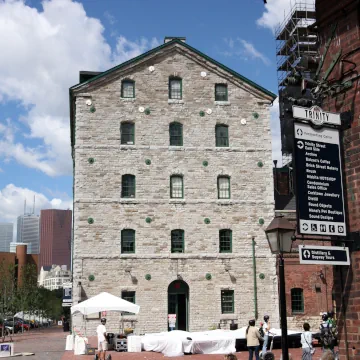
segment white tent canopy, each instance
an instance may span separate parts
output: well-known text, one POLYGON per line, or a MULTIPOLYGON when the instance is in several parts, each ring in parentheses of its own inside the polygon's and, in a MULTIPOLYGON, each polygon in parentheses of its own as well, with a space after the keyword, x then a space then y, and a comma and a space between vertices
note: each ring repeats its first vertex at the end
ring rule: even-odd
POLYGON ((132 303, 113 295, 106 292, 102 292, 102 293, 71 307, 71 313, 79 312, 85 315, 93 314, 98 312, 107 311, 125 311, 133 313, 138 314, 141 306, 132 303))

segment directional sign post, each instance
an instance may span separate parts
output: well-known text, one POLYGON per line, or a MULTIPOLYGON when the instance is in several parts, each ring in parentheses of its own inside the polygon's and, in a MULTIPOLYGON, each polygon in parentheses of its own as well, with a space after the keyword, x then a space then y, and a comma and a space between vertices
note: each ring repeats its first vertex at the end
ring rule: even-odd
POLYGON ((314 129, 308 124, 294 122, 295 141, 294 148, 294 156, 296 172, 296 186, 298 229, 299 234, 337 236, 346 236, 345 211, 344 205, 341 162, 339 132, 337 129, 330 128, 314 129))
POLYGON ((306 246, 302 245, 299 245, 299 252, 300 264, 310 264, 333 265, 350 265, 350 261, 349 250, 347 247, 323 246, 316 246, 310 245, 306 246))

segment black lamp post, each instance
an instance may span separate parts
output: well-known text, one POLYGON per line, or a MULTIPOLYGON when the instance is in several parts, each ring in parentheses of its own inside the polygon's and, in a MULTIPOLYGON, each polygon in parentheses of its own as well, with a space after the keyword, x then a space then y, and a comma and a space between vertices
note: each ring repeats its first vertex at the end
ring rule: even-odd
POLYGON ((265 231, 270 248, 272 253, 279 255, 279 265, 280 299, 281 332, 282 356, 282 360, 289 360, 288 346, 287 329, 286 301, 285 288, 284 259, 283 254, 291 251, 292 244, 292 240, 295 230, 293 225, 286 219, 281 216, 276 216, 271 222, 265 231))

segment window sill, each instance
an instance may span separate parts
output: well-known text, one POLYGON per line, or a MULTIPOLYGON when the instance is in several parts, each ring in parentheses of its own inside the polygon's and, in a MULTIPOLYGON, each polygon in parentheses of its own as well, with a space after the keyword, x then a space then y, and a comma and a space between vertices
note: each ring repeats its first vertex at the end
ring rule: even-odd
POLYGON ((133 204, 137 204, 140 202, 135 198, 121 198, 120 201, 120 203, 133 204))
POLYGON ((294 316, 304 315, 306 313, 304 312, 292 312, 291 315, 294 316))
POLYGON ((184 151, 184 147, 182 146, 169 146, 169 150, 172 151, 184 151))
POLYGON ((180 99, 168 99, 168 104, 184 104, 184 100, 180 99))
POLYGON ((234 314, 236 313, 229 313, 227 314, 221 314, 220 319, 221 320, 238 320, 238 316, 236 315, 234 314))
POLYGON ((176 203, 180 204, 184 204, 187 202, 185 201, 187 200, 183 199, 177 198, 179 199, 170 199, 169 202, 171 204, 175 204, 173 203, 177 204, 176 203))
POLYGON ((124 149, 133 148, 135 147, 135 144, 120 144, 120 149, 124 149))
POLYGON ((228 205, 232 205, 232 200, 230 199, 217 199, 217 203, 219 204, 228 205))
POLYGON ((220 106, 229 106, 231 105, 230 101, 215 101, 214 104, 220 106))
POLYGON ((136 98, 126 98, 120 97, 121 100, 125 102, 132 102, 136 100, 136 98))

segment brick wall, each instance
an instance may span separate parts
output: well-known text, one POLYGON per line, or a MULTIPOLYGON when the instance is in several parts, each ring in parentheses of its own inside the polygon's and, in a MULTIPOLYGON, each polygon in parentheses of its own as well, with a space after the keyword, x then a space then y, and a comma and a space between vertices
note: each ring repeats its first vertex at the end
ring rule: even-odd
MULTIPOLYGON (((343 82, 357 76, 360 69, 359 1, 316 0, 317 19, 320 42, 320 54, 324 53, 325 44, 331 35, 331 24, 336 23, 338 24, 334 40, 332 42, 325 60, 322 74, 329 67, 333 56, 341 50, 343 59, 348 62, 342 62, 342 70, 339 62, 329 77, 331 81, 343 82)), ((351 110, 354 116, 351 128, 343 132, 346 194, 348 209, 348 218, 350 236, 354 239, 359 239, 358 234, 360 230, 360 96, 359 79, 355 79, 348 90, 341 91, 335 95, 324 98, 322 106, 325 110, 339 113, 351 110)), ((337 298, 339 321, 341 359, 360 359, 360 260, 359 243, 353 245, 350 268, 342 267, 335 270, 335 290, 337 298)))

